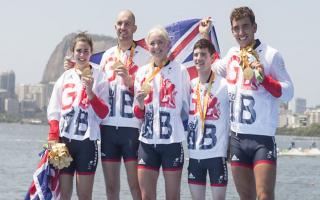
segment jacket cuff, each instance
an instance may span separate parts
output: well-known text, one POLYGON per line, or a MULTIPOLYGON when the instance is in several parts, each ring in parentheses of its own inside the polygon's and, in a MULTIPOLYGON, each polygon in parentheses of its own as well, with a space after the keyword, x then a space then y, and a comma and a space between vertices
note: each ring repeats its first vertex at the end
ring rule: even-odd
POLYGON ((143 119, 145 114, 145 109, 142 110, 139 108, 140 107, 136 105, 134 108, 134 112, 135 116, 139 119, 143 119))
POLYGON ((280 85, 279 81, 275 80, 270 76, 265 76, 263 82, 260 84, 263 85, 266 90, 273 96, 277 98, 281 96, 282 92, 281 87, 281 83, 280 85))
POLYGON ((109 109, 107 105, 100 99, 95 95, 94 96, 90 101, 90 103, 93 109, 98 116, 99 118, 103 119, 108 115, 109 111, 109 109))
POLYGON ((57 120, 51 120, 47 123, 49 124, 49 129, 48 140, 59 140, 59 121, 57 120))

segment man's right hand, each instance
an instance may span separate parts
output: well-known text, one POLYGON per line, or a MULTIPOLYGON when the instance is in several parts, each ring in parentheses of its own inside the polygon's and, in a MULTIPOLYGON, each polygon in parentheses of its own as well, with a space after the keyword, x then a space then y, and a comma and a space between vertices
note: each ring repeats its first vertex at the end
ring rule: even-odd
POLYGON ((74 67, 75 66, 75 62, 72 58, 71 56, 65 56, 64 59, 64 69, 65 71, 70 69, 74 67))
POLYGON ((203 38, 207 39, 211 38, 209 36, 209 32, 212 26, 212 21, 211 17, 209 17, 202 19, 200 22, 199 28, 199 32, 203 38))

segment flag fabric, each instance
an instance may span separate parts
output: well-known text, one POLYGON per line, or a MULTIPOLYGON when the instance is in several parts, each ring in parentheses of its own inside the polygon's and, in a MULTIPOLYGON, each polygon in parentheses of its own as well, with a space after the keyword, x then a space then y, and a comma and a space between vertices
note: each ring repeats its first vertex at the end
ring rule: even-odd
MULTIPOLYGON (((199 33, 199 27, 201 19, 191 19, 189 20, 179 21, 175 23, 169 25, 165 27, 168 32, 171 42, 171 47, 170 51, 168 55, 170 60, 174 60, 186 66, 188 70, 191 80, 197 76, 197 72, 194 65, 193 60, 193 47, 196 42, 201 39, 201 35, 199 33)), ((214 46, 216 51, 215 58, 219 58, 220 51, 216 33, 214 26, 213 25, 209 33, 210 39, 214 46)), ((100 52, 95 54, 91 56, 91 62, 99 65, 104 52, 100 52)), ((139 45, 147 49, 144 38, 137 41, 137 45, 139 45)))
POLYGON ((54 169, 49 163, 48 156, 48 149, 45 149, 39 154, 41 158, 36 170, 33 175, 33 179, 31 185, 25 198, 25 200, 56 200, 60 199, 59 182, 59 177, 58 170, 54 169))

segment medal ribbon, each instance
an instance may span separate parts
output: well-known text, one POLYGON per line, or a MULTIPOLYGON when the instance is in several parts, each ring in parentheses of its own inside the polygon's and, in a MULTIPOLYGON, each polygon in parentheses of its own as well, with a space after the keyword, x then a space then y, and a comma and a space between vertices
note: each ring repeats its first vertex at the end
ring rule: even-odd
MULTIPOLYGON (((164 60, 166 61, 164 61, 155 69, 154 70, 152 73, 152 74, 143 82, 147 84, 151 82, 154 78, 160 71, 167 62, 167 59, 164 60)), ((150 65, 152 65, 151 62, 150 65)))
MULTIPOLYGON (((125 65, 126 67, 131 66, 131 65, 133 62, 134 51, 136 46, 134 42, 132 42, 132 46, 131 44, 129 59, 128 57, 126 64, 125 65)), ((122 57, 123 53, 123 51, 119 48, 119 44, 117 47, 116 56, 119 61, 121 61, 120 57, 122 57)))
POLYGON ((205 90, 204 95, 203 110, 201 105, 200 90, 200 78, 197 85, 196 93, 197 99, 196 105, 200 115, 202 126, 202 132, 204 131, 204 127, 207 110, 209 96, 210 96, 212 86, 214 82, 215 76, 212 71, 211 71, 209 83, 208 88, 209 89, 205 90))

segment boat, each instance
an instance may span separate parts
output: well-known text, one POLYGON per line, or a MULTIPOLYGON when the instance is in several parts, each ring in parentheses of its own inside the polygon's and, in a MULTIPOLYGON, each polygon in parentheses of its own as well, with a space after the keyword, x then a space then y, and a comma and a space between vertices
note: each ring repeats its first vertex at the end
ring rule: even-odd
POLYGON ((298 148, 293 148, 289 149, 285 149, 281 151, 278 152, 278 155, 281 156, 320 156, 320 149, 318 148, 304 148, 306 149, 298 148))

